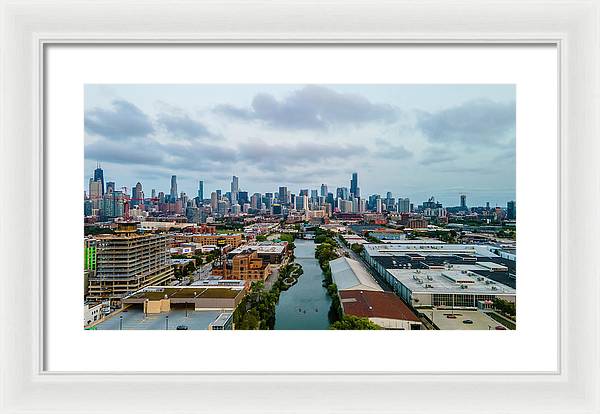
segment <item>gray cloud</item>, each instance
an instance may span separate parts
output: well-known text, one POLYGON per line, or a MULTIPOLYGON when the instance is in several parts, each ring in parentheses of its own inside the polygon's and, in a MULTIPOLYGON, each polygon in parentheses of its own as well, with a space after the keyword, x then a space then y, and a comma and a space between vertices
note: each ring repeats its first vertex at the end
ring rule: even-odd
POLYGON ((280 101, 270 94, 256 94, 250 108, 240 108, 229 105, 220 105, 215 107, 215 111, 233 118, 245 120, 257 120, 262 121, 273 127, 288 129, 327 129, 330 125, 347 124, 352 124, 356 125, 367 122, 377 121, 390 122, 398 118, 398 110, 389 104, 375 104, 360 95, 339 93, 325 87, 312 85, 304 87, 295 91, 280 101))
POLYGON ((160 165, 163 161, 163 155, 158 147, 151 142, 147 143, 123 142, 114 142, 105 140, 85 145, 85 159, 98 160, 105 162, 138 165, 160 165))
POLYGON ((430 147, 425 150, 423 156, 420 161, 420 164, 425 165, 430 165, 453 161, 458 159, 457 155, 450 150, 446 147, 430 147))
POLYGON ((273 167, 285 165, 294 165, 315 163, 330 159, 342 159, 363 154, 369 151, 363 146, 343 144, 326 144, 312 141, 281 144, 270 144, 260 139, 250 139, 244 143, 238 145, 238 156, 239 160, 250 162, 259 163, 273 167))
POLYGON ((103 136, 110 139, 122 139, 140 137, 144 137, 154 132, 154 128, 149 117, 136 106, 125 100, 113 100, 111 103, 112 109, 105 109, 96 107, 85 112, 84 122, 85 130, 89 133, 103 136))
POLYGON ((515 128, 515 102, 502 103, 484 99, 470 101, 454 107, 433 113, 422 112, 418 114, 417 127, 433 142, 461 142, 469 144, 501 145, 510 140, 514 140, 515 128))
POLYGON ((174 114, 162 113, 157 116, 157 123, 165 128, 172 136, 188 138, 209 137, 214 136, 205 125, 191 118, 186 114, 174 114))
POLYGON ((381 158, 399 160, 406 159, 412 157, 413 153, 401 145, 394 145, 383 139, 377 138, 375 141, 377 148, 374 155, 381 158))

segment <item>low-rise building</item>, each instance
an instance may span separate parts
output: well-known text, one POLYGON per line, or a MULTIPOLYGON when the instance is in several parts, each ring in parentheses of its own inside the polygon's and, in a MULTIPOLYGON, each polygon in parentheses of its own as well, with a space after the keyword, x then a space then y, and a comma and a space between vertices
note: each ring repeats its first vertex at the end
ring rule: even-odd
POLYGON ((88 326, 100 320, 104 317, 104 309, 107 304, 100 302, 84 302, 84 326, 88 326))
POLYGON ((256 251, 259 257, 268 263, 273 264, 281 263, 284 258, 287 251, 288 243, 284 241, 282 242, 258 242, 246 244, 235 249, 228 253, 228 257, 232 258, 234 256, 241 253, 246 250, 256 251))
POLYGON ((383 290, 376 281, 364 267, 360 262, 343 256, 329 262, 333 281, 339 291, 346 290, 382 291, 383 290))
POLYGON ((500 298, 512 302, 516 302, 516 262, 497 255, 485 245, 430 244, 370 244, 365 246, 363 257, 395 291, 397 295, 414 308, 427 307, 473 309, 477 309, 479 302, 500 298))
POLYGON ((164 312, 170 312, 172 308, 189 306, 191 310, 199 311, 210 310, 226 310, 233 311, 238 305, 245 295, 247 291, 245 287, 235 286, 231 287, 213 286, 193 286, 173 287, 151 286, 140 290, 128 296, 123 299, 123 305, 142 305, 145 314, 152 314, 164 312))
POLYGON ((391 292, 363 290, 343 290, 338 292, 340 299, 341 306, 344 314, 367 318, 384 329, 409 330, 418 330, 422 329, 422 323, 419 319, 398 296, 391 292))
POLYGON ((269 275, 271 270, 268 263, 258 256, 258 252, 251 249, 245 249, 234 255, 229 255, 216 261, 213 265, 212 274, 217 276, 221 276, 225 279, 236 279, 254 281, 265 280, 269 275))

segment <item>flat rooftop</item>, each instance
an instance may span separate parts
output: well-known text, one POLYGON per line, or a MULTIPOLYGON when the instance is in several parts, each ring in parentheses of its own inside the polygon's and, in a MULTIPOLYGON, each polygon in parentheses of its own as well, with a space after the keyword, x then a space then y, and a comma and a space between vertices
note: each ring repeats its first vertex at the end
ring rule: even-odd
POLYGON ((385 269, 418 270, 446 270, 450 267, 455 270, 464 270, 474 272, 481 276, 514 289, 516 288, 516 261, 498 255, 493 252, 493 247, 484 245, 422 244, 407 245, 397 244, 372 244, 364 246, 366 253, 385 269))
POLYGON ((210 324, 217 320, 222 313, 221 311, 192 311, 188 310, 187 317, 185 309, 172 309, 168 312, 157 314, 144 314, 143 308, 135 307, 130 307, 124 311, 109 317, 96 325, 96 329, 101 330, 119 330, 122 322, 122 330, 164 330, 167 328, 166 315, 168 318, 168 330, 176 330, 178 326, 182 325, 187 326, 189 330, 207 330, 210 324), (121 322, 121 316, 123 317, 121 322))
POLYGON ((495 330, 499 326, 503 327, 503 325, 490 317, 483 312, 475 310, 437 310, 422 310, 421 312, 426 315, 441 330, 495 330), (464 323, 465 320, 469 320, 474 323, 464 323))
POLYGON ((282 254, 285 250, 287 243, 283 242, 281 243, 268 243, 270 244, 261 243, 257 244, 253 243, 247 244, 240 246, 233 250, 228 253, 230 254, 239 254, 243 252, 248 249, 255 251, 259 254, 282 254))
POLYGON ((123 299, 126 300, 133 300, 146 299, 150 300, 171 299, 188 299, 211 298, 225 298, 229 299, 237 297, 244 288, 237 286, 233 287, 193 286, 186 286, 184 287, 151 287, 145 288, 123 299))
POLYGON ((468 294, 491 295, 516 295, 516 289, 495 281, 470 270, 431 269, 386 269, 393 277, 409 289, 414 293, 447 294, 468 294))

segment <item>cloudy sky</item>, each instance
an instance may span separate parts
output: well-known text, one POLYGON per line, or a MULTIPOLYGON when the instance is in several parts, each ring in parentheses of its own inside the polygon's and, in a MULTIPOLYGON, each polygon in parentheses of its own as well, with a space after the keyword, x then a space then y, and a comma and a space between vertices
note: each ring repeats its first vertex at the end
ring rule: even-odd
POLYGON ((226 84, 220 85, 85 85, 85 171, 84 190, 98 160, 104 169, 105 181, 115 181, 118 187, 130 188, 140 181, 147 195, 154 189, 168 193, 171 175, 177 175, 179 191, 195 197, 199 180, 204 180, 205 198, 216 189, 229 190, 232 175, 239 175, 240 189, 251 192, 272 192, 284 184, 297 194, 300 188, 316 189, 324 182, 332 193, 339 186, 349 187, 351 172, 357 171, 362 195, 393 193, 394 197, 409 197, 417 205, 432 195, 448 206, 459 205, 459 194, 466 193, 468 205, 504 205, 515 197, 515 86, 510 85, 285 85, 226 84))

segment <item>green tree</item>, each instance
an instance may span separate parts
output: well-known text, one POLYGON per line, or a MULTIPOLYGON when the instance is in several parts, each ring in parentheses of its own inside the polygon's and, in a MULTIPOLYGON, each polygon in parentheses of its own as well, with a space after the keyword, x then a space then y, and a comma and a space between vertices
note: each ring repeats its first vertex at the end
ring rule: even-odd
POLYGON ((364 248, 361 244, 355 243, 351 245, 351 249, 354 253, 359 254, 364 250, 364 248))
POLYGON ((335 322, 331 325, 330 329, 335 330, 380 330, 381 327, 372 322, 367 318, 350 315, 345 315, 340 321, 335 322))

